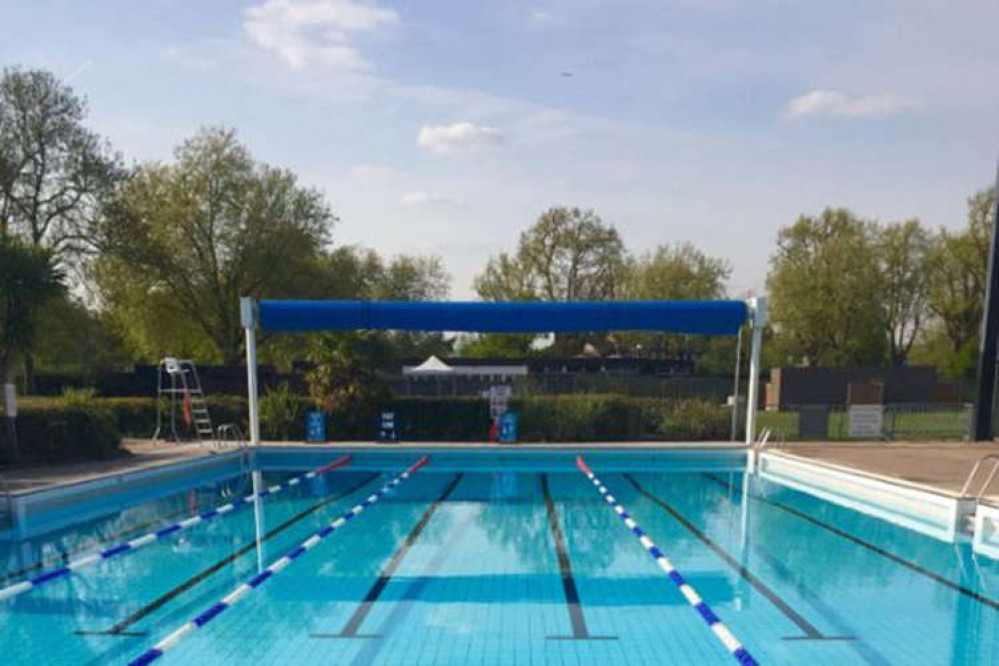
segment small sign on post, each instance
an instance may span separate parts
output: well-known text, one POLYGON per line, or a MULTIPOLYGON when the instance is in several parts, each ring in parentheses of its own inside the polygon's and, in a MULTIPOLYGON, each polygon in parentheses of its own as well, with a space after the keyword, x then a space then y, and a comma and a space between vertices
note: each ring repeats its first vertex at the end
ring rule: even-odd
POLYGON ((326 442, 326 434, 325 413, 319 410, 312 410, 307 413, 306 420, 306 437, 308 442, 315 443, 326 442))
POLYGON ((398 441, 398 436, 397 432, 395 415, 394 411, 383 411, 380 413, 379 432, 379 441, 393 442, 398 441))
POLYGON ((490 416, 493 421, 496 421, 507 411, 510 399, 513 393, 513 387, 509 385, 495 385, 489 387, 489 392, 490 416))
POLYGON ((850 438, 871 438, 878 439, 883 436, 884 405, 850 405, 848 409, 849 429, 850 438))
POLYGON ((859 381, 848 384, 848 429, 850 438, 866 438, 880 439, 883 435, 884 407, 883 401, 884 385, 880 383, 859 381))

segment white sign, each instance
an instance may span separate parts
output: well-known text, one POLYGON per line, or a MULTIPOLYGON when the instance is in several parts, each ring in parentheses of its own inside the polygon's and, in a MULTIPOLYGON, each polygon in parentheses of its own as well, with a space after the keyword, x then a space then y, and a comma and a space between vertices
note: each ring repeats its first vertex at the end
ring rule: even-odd
POLYGON ((509 385, 497 385, 489 387, 490 416, 492 420, 496 420, 506 412, 508 408, 509 401, 513 393, 513 387, 509 385))
POLYGON ((9 418, 13 418, 17 416, 17 404, 16 385, 11 383, 4 383, 4 414, 9 418))
POLYGON ((881 438, 883 434, 883 422, 884 410, 883 405, 852 405, 848 407, 849 430, 850 438, 881 438))

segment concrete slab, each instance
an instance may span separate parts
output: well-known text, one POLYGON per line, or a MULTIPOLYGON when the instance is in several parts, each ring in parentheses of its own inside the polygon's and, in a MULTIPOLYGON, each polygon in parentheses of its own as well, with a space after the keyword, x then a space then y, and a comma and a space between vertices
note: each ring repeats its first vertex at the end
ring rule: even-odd
POLYGON ((79 483, 104 477, 143 470, 210 455, 211 451, 205 446, 198 443, 155 443, 150 440, 133 440, 125 439, 122 446, 126 454, 113 459, 8 469, 3 472, 0 491, 8 491, 13 494, 29 492, 79 483))
MULTIPOLYGON (((999 444, 883 442, 869 443, 843 443, 818 442, 814 443, 783 443, 778 450, 782 453, 841 466, 926 486, 954 494, 960 491, 976 462, 983 456, 990 453, 999 453, 999 444)), ((987 495, 993 498, 999 496, 999 479, 987 495)), ((987 470, 979 473, 980 480, 984 482, 987 470)))

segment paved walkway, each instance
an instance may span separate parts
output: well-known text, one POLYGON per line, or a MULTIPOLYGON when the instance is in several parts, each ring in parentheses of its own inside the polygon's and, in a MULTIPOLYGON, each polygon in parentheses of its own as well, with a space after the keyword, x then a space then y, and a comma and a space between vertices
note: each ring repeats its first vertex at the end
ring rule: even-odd
POLYGON ((7 490, 13 493, 30 491, 82 482, 102 477, 148 469, 194 458, 210 455, 208 448, 196 443, 173 444, 165 443, 152 444, 151 440, 133 440, 125 439, 122 446, 128 454, 113 459, 10 469, 3 472, 0 491, 7 490))
MULTIPOLYGON (((934 487, 955 494, 960 490, 975 462, 988 452, 999 453, 999 444, 877 442, 873 443, 789 443, 781 446, 781 452, 934 487)), ((14 469, 3 472, 6 484, 12 492, 22 492, 81 482, 105 476, 132 472, 215 454, 207 448, 197 443, 169 444, 136 439, 126 440, 123 444, 129 455, 111 460, 14 469)), ((464 448, 505 450, 537 448, 556 449, 574 449, 580 446, 572 443, 520 444, 515 446, 470 442, 415 442, 392 445, 367 442, 337 442, 327 446, 338 450, 361 449, 389 450, 406 447, 451 449, 464 448)), ((616 442, 612 443, 586 443, 586 448, 652 450, 661 448, 680 449, 727 448, 734 445, 728 442, 683 443, 643 442, 616 442)), ((303 442, 264 442, 266 446, 303 447, 303 442)), ((999 494, 999 478, 990 494, 999 494)), ((307 445, 314 449, 324 445, 307 445)))
MULTIPOLYGON (((999 453, 999 444, 879 442, 875 443, 788 443, 781 446, 780 451, 802 457, 844 466, 867 472, 929 486, 949 492, 959 493, 976 461, 988 453, 999 453)), ((991 495, 999 494, 999 478, 992 485, 991 495)), ((980 482, 984 482, 988 470, 979 471, 980 482)))

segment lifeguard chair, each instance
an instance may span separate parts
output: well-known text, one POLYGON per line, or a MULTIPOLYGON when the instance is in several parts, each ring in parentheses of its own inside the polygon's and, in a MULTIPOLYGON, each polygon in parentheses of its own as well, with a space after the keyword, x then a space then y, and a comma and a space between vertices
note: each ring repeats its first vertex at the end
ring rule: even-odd
POLYGON ((177 428, 177 412, 179 406, 184 420, 201 443, 213 443, 215 438, 212 423, 196 367, 191 359, 180 359, 173 357, 165 357, 159 363, 157 381, 157 425, 152 439, 159 440, 165 426, 164 419, 165 402, 168 406, 169 416, 168 422, 170 441, 181 441, 177 428))

